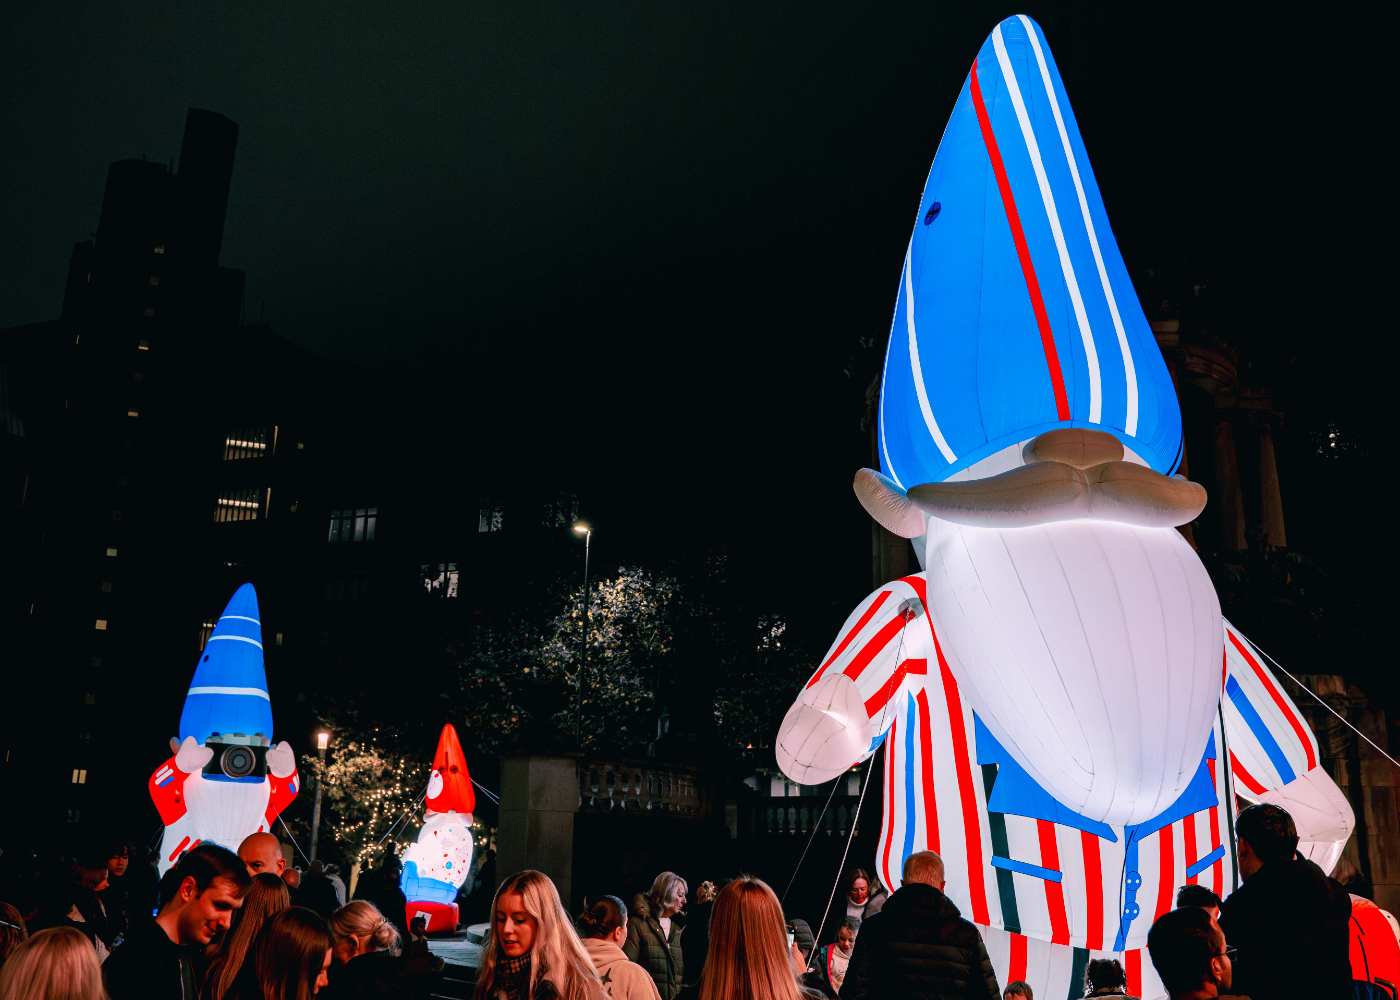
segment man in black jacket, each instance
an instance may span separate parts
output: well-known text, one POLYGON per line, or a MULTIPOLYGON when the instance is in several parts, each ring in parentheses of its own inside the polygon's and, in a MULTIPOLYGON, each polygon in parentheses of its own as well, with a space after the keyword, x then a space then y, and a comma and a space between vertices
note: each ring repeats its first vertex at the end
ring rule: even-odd
POLYGON ((945 884, 943 860, 936 853, 925 851, 911 855, 904 863, 902 887, 891 895, 881 910, 863 921, 839 996, 845 1000, 1002 1000, 996 977, 979 933, 942 891, 945 884))
POLYGON ((245 864, 231 851, 213 844, 202 844, 185 854, 176 867, 173 894, 154 919, 136 917, 125 942, 102 964, 106 988, 112 1000, 198 1000, 198 990, 193 971, 193 950, 207 945, 219 930, 228 931, 234 910, 240 908, 251 881, 245 864))
POLYGON ((1287 997, 1307 997, 1314 1000, 1352 996, 1349 943, 1350 898, 1345 888, 1325 875, 1317 865, 1297 855, 1298 834, 1291 816, 1279 806, 1261 803, 1241 811, 1236 823, 1240 873, 1246 881, 1221 904, 1219 924, 1230 944, 1237 948, 1232 989, 1255 1000, 1280 1000, 1287 997))

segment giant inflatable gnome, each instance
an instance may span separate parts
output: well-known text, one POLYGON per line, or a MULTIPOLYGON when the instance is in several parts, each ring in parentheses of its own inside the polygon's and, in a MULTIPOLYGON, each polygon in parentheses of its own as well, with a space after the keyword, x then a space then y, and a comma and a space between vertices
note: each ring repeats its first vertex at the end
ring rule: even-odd
POLYGON ((457 894, 470 872, 473 852, 472 827, 475 798, 465 759, 454 726, 446 724, 441 734, 428 785, 424 823, 417 840, 404 854, 401 887, 407 900, 407 921, 419 915, 426 919, 428 932, 455 932, 458 920, 457 894))
POLYGON ((150 777, 148 788, 165 826, 158 866, 163 874, 183 852, 206 840, 236 850, 244 838, 255 832, 270 831, 275 818, 295 798, 299 786, 295 757, 289 743, 272 744, 273 722, 264 666, 257 596, 252 584, 243 584, 230 599, 200 657, 181 714, 178 737, 170 740, 173 755, 150 777))
POLYGON ((1325 869, 1335 864, 1354 824, 1352 809, 1321 764, 1316 738, 1255 647, 1224 619, 1208 573, 1177 527, 1195 519, 1207 501, 1204 489, 1184 478, 1181 419, 1173 383, 1119 253, 1069 99, 1041 30, 1021 15, 998 24, 973 61, 929 173, 900 278, 879 400, 879 468, 855 475, 856 495, 876 522, 913 543, 922 571, 886 583, 857 607, 785 718, 776 742, 777 762, 793 781, 830 782, 883 747, 882 829, 873 869, 894 890, 908 855, 930 849, 944 858, 948 896, 981 930, 999 982, 1026 980, 1038 995, 1070 996, 1090 958, 1114 956, 1123 962, 1132 996, 1166 996, 1143 949, 1153 920, 1173 907, 1176 887, 1197 882, 1225 897, 1239 882, 1232 832, 1236 797, 1281 804, 1295 816, 1303 851, 1325 869))

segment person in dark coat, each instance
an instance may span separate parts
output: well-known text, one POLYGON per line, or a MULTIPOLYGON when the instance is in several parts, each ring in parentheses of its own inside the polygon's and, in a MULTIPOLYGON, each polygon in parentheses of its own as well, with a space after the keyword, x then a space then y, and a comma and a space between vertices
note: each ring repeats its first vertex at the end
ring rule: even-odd
POLYGON ((1242 885, 1221 904, 1219 926, 1232 946, 1238 949, 1233 976, 1233 990, 1256 1000, 1281 1000, 1286 997, 1339 998, 1352 996, 1352 977, 1349 956, 1349 923, 1352 905, 1347 890, 1310 861, 1297 854, 1298 835, 1290 814, 1274 804, 1259 804, 1243 810, 1235 821, 1242 885))
POLYGON ((686 911, 686 931, 682 940, 684 978, 687 985, 698 982, 704 967, 709 943, 709 930, 710 916, 717 890, 713 882, 706 880, 696 888, 695 898, 686 911))
POLYGON ((901 888, 891 895, 880 911, 862 922, 839 996, 844 1000, 1002 1000, 996 977, 978 930, 942 892, 945 882, 943 861, 935 852, 925 851, 912 854, 904 863, 901 888))
POLYGON ((104 983, 111 1000, 192 1000, 198 995, 194 964, 195 951, 206 946, 218 930, 228 931, 233 912, 241 906, 251 881, 246 865, 232 852, 213 844, 202 844, 187 852, 174 868, 172 893, 155 919, 135 917, 126 940, 103 964, 104 983))
POLYGON ((682 941, 685 919, 680 910, 685 904, 688 887, 685 881, 672 872, 663 872, 656 878, 648 897, 634 897, 632 918, 628 922, 628 936, 623 949, 629 960, 645 967, 651 975, 662 1000, 674 1000, 683 986, 684 966, 682 941))
POLYGON ((401 941, 409 940, 406 896, 400 887, 400 878, 402 874, 402 861, 390 851, 370 878, 361 878, 355 897, 373 903, 380 913, 393 925, 401 941))

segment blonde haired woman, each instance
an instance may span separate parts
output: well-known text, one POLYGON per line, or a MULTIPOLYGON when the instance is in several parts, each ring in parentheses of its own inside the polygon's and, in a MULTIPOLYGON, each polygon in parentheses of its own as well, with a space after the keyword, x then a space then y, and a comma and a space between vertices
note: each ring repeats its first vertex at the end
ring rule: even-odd
POLYGON ((497 891, 492 909, 492 929, 482 954, 474 997, 478 1000, 606 1000, 601 982, 594 971, 593 963, 574 930, 553 882, 539 871, 527 870, 508 878, 497 891))
POLYGON ((799 985, 800 968, 789 945, 781 904, 769 886, 759 879, 744 876, 725 886, 715 901, 710 922, 710 940, 704 971, 697 986, 687 987, 681 1000, 808 1000, 822 995, 799 985))
POLYGON ((640 904, 634 899, 634 919, 629 921, 628 936, 623 948, 628 959, 643 966, 650 973, 662 1000, 674 1000, 681 990, 684 972, 683 950, 681 941, 685 918, 676 919, 685 903, 688 887, 684 879, 668 870, 658 875, 645 902, 640 904))
POLYGON ((337 910, 330 918, 329 924, 334 936, 334 966, 331 972, 331 993, 336 996, 397 996, 416 991, 408 988, 406 963, 400 958, 402 943, 398 930, 373 903, 366 900, 355 900, 337 910))
POLYGON ((15 948, 0 970, 0 996, 8 1000, 106 1000, 98 959, 91 940, 71 926, 60 926, 37 932, 15 948))

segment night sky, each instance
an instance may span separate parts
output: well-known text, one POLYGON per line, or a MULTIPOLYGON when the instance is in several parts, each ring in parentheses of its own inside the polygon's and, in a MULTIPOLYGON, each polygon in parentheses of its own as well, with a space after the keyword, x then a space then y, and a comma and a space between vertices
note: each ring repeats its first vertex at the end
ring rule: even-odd
MULTIPOLYGON (((812 529, 840 510, 856 551, 866 530, 848 490, 851 472, 868 459, 858 421, 889 319, 913 212, 945 122, 978 46, 1000 18, 1023 11, 1041 22, 1056 54, 1121 247, 1135 281, 1152 268, 1184 288, 1205 285, 1218 333, 1241 348, 1254 365, 1243 378, 1274 385, 1297 433, 1331 419, 1365 438, 1384 394, 1357 390, 1356 372, 1380 370, 1395 321, 1381 312, 1382 157, 1372 95, 1379 93, 1380 36, 1328 6, 1296 18, 1273 6, 1051 4, 651 4, 628 5, 28 4, 11 10, 0 45, 0 219, 0 327, 57 317, 70 245, 95 229, 108 161, 131 156, 176 157, 187 106, 218 110, 241 126, 222 263, 248 272, 245 316, 329 357, 351 359, 386 377, 442 436, 444 458, 543 483, 634 484, 695 516, 724 507, 723 523, 759 522, 776 537, 812 529)), ((1341 549, 1362 541, 1284 473, 1291 541, 1341 549)))

